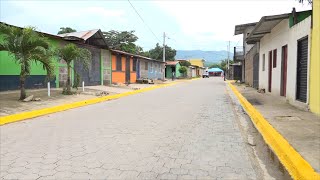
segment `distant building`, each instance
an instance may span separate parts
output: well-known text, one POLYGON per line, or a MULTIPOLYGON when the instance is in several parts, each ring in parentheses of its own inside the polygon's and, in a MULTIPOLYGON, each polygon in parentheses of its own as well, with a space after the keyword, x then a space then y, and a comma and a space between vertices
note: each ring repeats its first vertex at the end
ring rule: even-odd
POLYGON ((200 76, 200 78, 203 74, 205 67, 204 69, 204 64, 205 60, 203 59, 191 59, 187 60, 191 63, 191 65, 195 67, 196 69, 196 76, 200 76))
POLYGON ((154 80, 161 79, 165 78, 164 77, 164 70, 165 66, 164 65, 165 63, 161 61, 156 60, 146 57, 129 53, 123 51, 115 50, 111 50, 112 58, 112 83, 135 83, 137 79, 142 78, 146 78, 154 80))
POLYGON ((179 61, 166 61, 166 66, 165 64, 166 68, 165 73, 165 77, 169 79, 172 78, 173 74, 175 77, 175 78, 179 78, 181 76, 181 72, 180 74, 179 69, 181 66, 179 61))
MULTIPOLYGON (((238 63, 241 65, 236 67, 238 74, 238 68, 240 68, 240 79, 236 79, 248 84, 253 85, 253 80, 252 76, 253 72, 253 59, 250 57, 246 57, 246 55, 254 45, 256 47, 259 45, 247 44, 246 39, 252 31, 256 25, 258 23, 247 23, 249 24, 244 24, 236 25, 234 35, 237 35, 242 34, 243 36, 243 45, 241 46, 234 47, 234 55, 233 59, 234 63, 238 63)), ((255 54, 253 55, 254 57, 257 52, 250 52, 250 54, 255 54)), ((254 71, 259 72, 258 66, 254 71)))

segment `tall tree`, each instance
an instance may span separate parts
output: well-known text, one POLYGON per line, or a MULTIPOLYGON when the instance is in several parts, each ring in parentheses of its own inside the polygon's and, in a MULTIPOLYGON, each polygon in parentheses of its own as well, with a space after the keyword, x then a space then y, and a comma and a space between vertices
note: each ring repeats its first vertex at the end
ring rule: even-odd
POLYGON ((183 66, 187 67, 191 66, 191 63, 188 61, 180 61, 180 65, 183 66))
MULTIPOLYGON (((159 43, 157 43, 155 48, 154 48, 150 50, 149 49, 150 58, 158 60, 162 60, 163 58, 163 46, 160 46, 159 43)), ((165 57, 166 61, 170 61, 175 60, 176 52, 176 50, 166 45, 165 48, 165 57)))
POLYGON ((0 24, 0 32, 1 36, 0 47, 0 51, 8 51, 14 58, 17 63, 20 64, 20 100, 26 99, 25 81, 31 70, 31 65, 33 62, 42 64, 43 68, 47 73, 47 80, 51 79, 54 75, 54 65, 51 60, 54 55, 50 48, 48 40, 41 34, 37 33, 33 27, 21 28, 0 24))
POLYGON ((67 33, 76 32, 76 30, 69 27, 60 27, 60 29, 57 34, 62 34, 67 33))
MULTIPOLYGON (((78 61, 82 63, 84 68, 87 69, 88 69, 88 67, 92 58, 91 52, 87 49, 82 48, 78 48, 75 44, 71 44, 71 43, 59 48, 57 53, 60 59, 64 60, 66 62, 67 66, 67 72, 68 74, 66 88, 65 88, 63 93, 69 95, 71 95, 72 94, 71 89, 71 81, 70 77, 72 69, 72 67, 71 65, 73 61, 78 61)), ((79 79, 79 74, 75 71, 74 71, 76 78, 79 79)), ((76 88, 78 85, 79 84, 76 84, 76 88)))
MULTIPOLYGON (((223 70, 224 71, 226 71, 227 67, 227 59, 223 60, 222 60, 218 63, 216 63, 210 66, 209 68, 219 68, 223 70)), ((230 59, 229 64, 233 64, 233 61, 231 60, 230 59)))
POLYGON ((124 51, 129 53, 138 54, 142 54, 143 52, 143 48, 135 44, 138 39, 138 37, 133 33, 136 31, 119 31, 111 30, 107 32, 103 32, 103 34, 105 37, 107 41, 108 46, 113 49, 124 51))

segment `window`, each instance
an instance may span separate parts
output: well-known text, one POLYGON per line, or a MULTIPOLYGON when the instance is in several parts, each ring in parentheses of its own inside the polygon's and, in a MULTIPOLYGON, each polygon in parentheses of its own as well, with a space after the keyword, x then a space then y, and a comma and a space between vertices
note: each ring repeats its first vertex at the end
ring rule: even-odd
POLYGON ((150 72, 153 72, 153 65, 154 64, 150 63, 150 72))
POLYGON ((116 64, 116 70, 118 71, 122 71, 122 64, 121 55, 117 55, 116 64))
POLYGON ((277 64, 277 49, 274 49, 273 52, 273 68, 276 68, 277 64))
POLYGON ((265 71, 265 54, 263 54, 262 61, 262 71, 265 71))
POLYGON ((145 62, 145 70, 148 70, 148 62, 145 62))
POLYGON ((136 71, 137 65, 137 59, 135 57, 133 60, 133 71, 136 71))

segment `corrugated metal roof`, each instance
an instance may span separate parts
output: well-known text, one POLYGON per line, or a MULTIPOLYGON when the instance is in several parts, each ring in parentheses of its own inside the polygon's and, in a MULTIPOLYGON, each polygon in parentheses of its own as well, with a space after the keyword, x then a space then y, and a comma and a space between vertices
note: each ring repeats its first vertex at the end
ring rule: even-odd
POLYGON ((110 49, 111 52, 121 54, 130 56, 140 58, 145 60, 154 61, 161 63, 165 63, 161 61, 160 61, 147 57, 143 56, 130 53, 123 51, 112 49, 110 49))
POLYGON ((85 41, 91 37, 99 31, 99 29, 93 29, 95 30, 82 31, 78 32, 66 33, 62 34, 58 34, 58 36, 63 37, 75 37, 81 39, 83 39, 85 41))
POLYGON ((166 65, 171 66, 176 65, 180 62, 178 61, 166 61, 166 65))
POLYGON ((66 40, 75 41, 73 40, 80 41, 78 40, 85 42, 89 44, 92 44, 97 45, 103 47, 108 47, 107 41, 106 40, 101 30, 99 29, 94 29, 92 30, 84 31, 68 33, 61 34, 57 35, 59 36, 66 40), (89 43, 87 40, 89 39, 92 38, 89 43))

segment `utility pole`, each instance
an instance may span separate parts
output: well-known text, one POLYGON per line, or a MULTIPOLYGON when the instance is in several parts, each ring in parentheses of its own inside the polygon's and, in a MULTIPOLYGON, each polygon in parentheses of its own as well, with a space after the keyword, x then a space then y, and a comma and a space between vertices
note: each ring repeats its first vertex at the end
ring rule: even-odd
POLYGON ((166 36, 164 31, 163 36, 163 62, 165 62, 165 38, 166 36))
POLYGON ((227 69, 229 70, 229 64, 230 66, 229 61, 230 47, 230 40, 228 43, 228 47, 227 45, 228 49, 227 47, 228 54, 228 58, 227 62, 229 63, 227 63, 228 65, 227 69))
MULTIPOLYGON (((164 31, 163 36, 163 62, 165 63, 165 36, 166 36, 164 31)), ((163 80, 165 80, 166 68, 165 69, 164 67, 163 80)), ((163 65, 166 67, 165 64, 163 65)))

